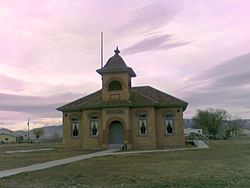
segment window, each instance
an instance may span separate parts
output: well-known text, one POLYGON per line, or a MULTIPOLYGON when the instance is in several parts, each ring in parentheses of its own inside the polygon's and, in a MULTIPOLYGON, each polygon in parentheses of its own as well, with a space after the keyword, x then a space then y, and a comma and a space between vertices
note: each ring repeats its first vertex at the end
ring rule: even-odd
POLYGON ((165 117, 165 131, 166 135, 170 135, 173 134, 174 131, 173 118, 172 114, 166 114, 165 117))
POLYGON ((71 124, 72 136, 74 137, 78 137, 79 135, 79 126, 80 122, 79 118, 75 117, 71 119, 71 124))
POLYGON ((144 114, 139 114, 138 118, 139 122, 138 120, 139 124, 139 134, 142 135, 147 135, 147 124, 146 115, 144 114))
POLYGON ((97 116, 92 116, 90 119, 90 136, 98 136, 98 120, 97 116))
POLYGON ((122 86, 120 82, 116 80, 112 81, 111 81, 109 85, 109 91, 113 91, 122 90, 122 86))

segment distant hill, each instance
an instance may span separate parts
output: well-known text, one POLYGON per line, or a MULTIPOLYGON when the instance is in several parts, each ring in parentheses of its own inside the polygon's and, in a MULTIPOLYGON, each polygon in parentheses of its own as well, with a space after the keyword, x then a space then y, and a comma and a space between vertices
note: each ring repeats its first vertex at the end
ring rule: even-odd
MULTIPOLYGON (((43 134, 39 139, 43 141, 55 139, 61 139, 62 137, 62 125, 56 126, 58 125, 53 125, 55 126, 45 126, 40 128, 43 128, 43 134)), ((24 139, 27 139, 28 137, 28 131, 18 130, 19 131, 14 131, 14 134, 17 136, 23 136, 24 139)), ((35 136, 33 132, 33 128, 31 131, 30 129, 30 139, 35 140, 36 140, 35 136)))
POLYGON ((14 134, 14 132, 8 129, 4 128, 0 128, 0 133, 9 134, 14 134))
POLYGON ((55 136, 60 137, 58 138, 62 138, 62 130, 63 126, 61 125, 59 126, 47 126, 43 127, 44 132, 42 136, 41 135, 41 139, 45 139, 46 140, 54 137, 55 136))
POLYGON ((193 120, 191 119, 184 119, 184 128, 193 128, 194 124, 193 120))
POLYGON ((241 128, 248 129, 250 130, 250 119, 241 119, 240 121, 239 119, 241 126, 241 128))
POLYGON ((26 132, 28 131, 17 130, 19 131, 14 131, 14 134, 17 136, 23 136, 28 133, 26 132))
MULTIPOLYGON (((242 119, 238 120, 234 120, 234 121, 238 121, 240 125, 240 128, 245 129, 249 129, 250 131, 250 119, 242 119)), ((184 119, 184 128, 194 128, 195 124, 193 120, 191 119, 184 119)))

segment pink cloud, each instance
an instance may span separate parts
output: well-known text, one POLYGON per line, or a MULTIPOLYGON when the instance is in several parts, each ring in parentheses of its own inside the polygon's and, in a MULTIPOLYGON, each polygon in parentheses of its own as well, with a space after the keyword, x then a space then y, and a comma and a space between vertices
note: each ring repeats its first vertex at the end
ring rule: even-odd
POLYGON ((155 35, 146 38, 131 46, 125 49, 124 52, 126 54, 130 54, 142 52, 148 51, 163 50, 169 50, 169 49, 183 46, 187 45, 191 42, 182 42, 173 40, 173 36, 169 35, 155 35))
MULTIPOLYGON (((71 0, 45 0, 41 1, 27 0, 17 0, 13 1, 1 0, 0 5, 0 32, 1 40, 0 49, 1 53, 0 60, 0 92, 8 94, 18 93, 19 97, 8 96, 8 100, 4 101, 4 95, 0 96, 0 101, 7 105, 16 105, 10 101, 14 100, 17 105, 26 103, 37 105, 37 101, 41 101, 49 105, 62 102, 69 102, 71 97, 49 97, 62 93, 90 93, 101 87, 100 76, 94 71, 100 67, 99 51, 100 43, 99 39, 101 31, 104 31, 104 56, 106 60, 113 55, 113 49, 118 45, 121 49, 121 54, 126 61, 127 65, 131 66, 139 76, 133 80, 133 84, 142 85, 151 85, 174 95, 181 95, 187 86, 183 80, 203 71, 207 70, 230 58, 249 52, 250 46, 249 40, 250 36, 249 12, 250 6, 248 0, 230 1, 178 1, 171 0, 163 1, 136 1, 132 0, 124 1, 71 0), (184 40, 193 42, 180 48, 172 48, 172 50, 157 50, 169 47, 164 37, 149 41, 144 39, 153 36, 173 36, 176 40, 172 47, 181 45, 184 40), (123 53, 129 48, 142 53, 123 53), (25 95, 36 96, 27 99, 25 95)), ((35 115, 45 117, 46 112, 35 115)), ((194 83, 189 80, 191 85, 194 83)))
POLYGON ((6 75, 1 74, 0 77, 0 91, 3 90, 10 90, 10 87, 12 91, 21 91, 25 90, 25 89, 27 85, 27 83, 23 81, 13 78, 10 77, 6 75))
POLYGON ((115 27, 114 32, 120 32, 131 33, 131 31, 134 31, 139 30, 145 32, 149 30, 155 30, 160 28, 168 24, 180 10, 180 5, 177 1, 173 1, 169 0, 167 1, 156 1, 149 3, 144 4, 144 6, 139 7, 130 12, 131 16, 125 23, 124 23, 120 25, 116 28, 115 27))

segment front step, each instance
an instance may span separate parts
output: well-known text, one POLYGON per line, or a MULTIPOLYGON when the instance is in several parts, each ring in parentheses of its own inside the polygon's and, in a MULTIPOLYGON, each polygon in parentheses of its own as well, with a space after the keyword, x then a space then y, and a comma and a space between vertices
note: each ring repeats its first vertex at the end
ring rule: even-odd
POLYGON ((209 148, 209 146, 202 140, 193 140, 193 142, 196 146, 196 147, 200 149, 205 148, 209 148))

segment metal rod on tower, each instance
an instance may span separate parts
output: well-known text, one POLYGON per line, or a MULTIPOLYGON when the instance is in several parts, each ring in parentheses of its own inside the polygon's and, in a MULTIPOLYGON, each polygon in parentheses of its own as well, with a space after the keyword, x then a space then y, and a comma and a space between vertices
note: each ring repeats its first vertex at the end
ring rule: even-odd
POLYGON ((103 68, 103 32, 101 32, 101 68, 103 68))

